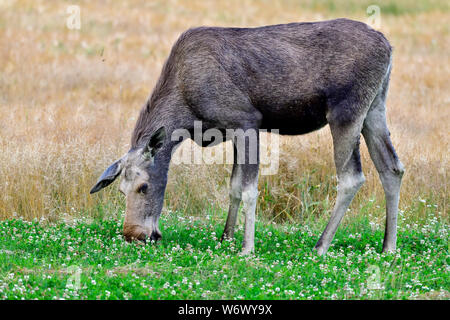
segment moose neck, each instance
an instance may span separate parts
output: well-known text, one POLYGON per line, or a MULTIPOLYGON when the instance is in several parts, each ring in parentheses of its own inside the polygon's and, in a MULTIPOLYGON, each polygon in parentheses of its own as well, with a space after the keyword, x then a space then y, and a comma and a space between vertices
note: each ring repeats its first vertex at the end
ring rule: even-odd
POLYGON ((131 142, 131 148, 137 148, 145 145, 148 140, 153 133, 161 127, 163 127, 167 130, 170 124, 164 119, 167 115, 163 116, 168 112, 167 108, 163 108, 163 106, 157 105, 149 100, 144 106, 141 110, 133 132, 131 142))
POLYGON ((168 173, 172 150, 175 144, 171 141, 167 141, 164 145, 155 155, 152 165, 148 167, 147 172, 149 175, 149 179, 150 183, 149 188, 149 193, 151 193, 151 197, 148 198, 152 203, 151 207, 152 209, 151 216, 159 216, 161 212, 163 204, 164 196, 168 178, 168 173))
POLYGON ((169 58, 164 65, 160 76, 156 84, 150 97, 141 110, 133 133, 131 143, 133 148, 137 147, 145 143, 146 139, 150 137, 152 133, 159 129, 160 127, 164 127, 166 131, 166 136, 170 138, 173 131, 176 129, 185 127, 189 123, 190 113, 186 110, 184 101, 178 94, 179 90, 174 79, 173 64, 168 62, 172 59, 169 58))

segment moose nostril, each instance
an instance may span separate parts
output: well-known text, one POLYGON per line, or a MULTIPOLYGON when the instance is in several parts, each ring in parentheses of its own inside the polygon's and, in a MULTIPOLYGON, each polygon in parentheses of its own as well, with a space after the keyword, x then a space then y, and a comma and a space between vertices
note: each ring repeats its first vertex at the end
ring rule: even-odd
POLYGON ((148 188, 148 184, 147 183, 143 183, 145 184, 140 185, 138 189, 138 192, 141 193, 146 193, 148 188))
POLYGON ((161 234, 155 231, 153 231, 150 237, 151 242, 152 241, 156 241, 155 242, 161 239, 162 238, 161 234))

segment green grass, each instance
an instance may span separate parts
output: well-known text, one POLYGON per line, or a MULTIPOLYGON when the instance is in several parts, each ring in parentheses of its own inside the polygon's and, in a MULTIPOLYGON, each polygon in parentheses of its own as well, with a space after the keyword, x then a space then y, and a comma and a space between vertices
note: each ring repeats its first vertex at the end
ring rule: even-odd
POLYGON ((340 13, 345 13, 345 14, 357 12, 364 12, 369 5, 379 5, 381 14, 397 16, 404 15, 414 15, 438 10, 442 12, 448 11, 449 7, 448 3, 435 0, 423 0, 419 1, 399 0, 383 0, 379 1, 365 0, 317 0, 313 1, 291 1, 292 4, 299 5, 304 8, 312 9, 319 12, 340 13))
POLYGON ((400 218, 398 252, 391 254, 381 254, 383 226, 373 222, 365 215, 346 220, 339 230, 327 256, 320 257, 311 252, 323 226, 323 221, 308 225, 257 223, 256 255, 245 257, 239 256, 242 238, 242 227, 238 228, 236 241, 218 242, 224 222, 223 214, 197 218, 172 213, 163 215, 160 224, 164 239, 158 244, 125 243, 121 236, 122 219, 98 218, 94 220, 80 219, 69 222, 27 221, 20 219, 0 221, 0 299, 272 299, 448 299, 450 287, 448 272, 449 266, 448 224, 432 216, 419 224, 410 224, 400 218))

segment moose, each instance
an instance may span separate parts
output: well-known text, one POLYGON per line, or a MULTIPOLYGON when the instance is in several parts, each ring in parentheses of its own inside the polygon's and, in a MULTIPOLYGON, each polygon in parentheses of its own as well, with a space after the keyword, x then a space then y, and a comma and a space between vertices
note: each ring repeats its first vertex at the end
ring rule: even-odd
MULTIPOLYGON (((383 252, 395 251, 396 247, 399 194, 404 168, 393 147, 386 121, 386 99, 392 63, 392 48, 384 35, 361 22, 344 19, 316 22, 293 23, 250 28, 198 27, 185 31, 173 46, 151 95, 141 110, 132 135, 130 150, 106 169, 90 192, 94 193, 107 186, 121 175, 120 190, 126 197, 126 211, 123 226, 124 237, 127 241, 148 239, 156 241, 162 237, 157 224, 162 210, 170 162, 173 152, 183 139, 170 139, 171 135, 178 129, 193 131, 194 122, 201 121, 204 130, 212 128, 219 129, 265 130, 277 129, 281 135, 296 135, 305 134, 329 125, 333 143, 334 159, 338 181, 337 197, 329 222, 314 248, 319 255, 326 254, 338 227, 353 198, 365 181, 361 166, 359 146, 362 133, 384 189, 386 202, 386 220, 383 252)), ((235 160, 238 152, 244 155, 244 161, 234 162, 230 184, 230 204, 222 239, 233 239, 237 216, 242 200, 245 222, 242 254, 254 253, 255 214, 258 192, 258 178, 259 162, 248 162, 250 146, 247 142, 238 147, 233 138, 235 160)), ((209 143, 201 143, 204 148, 209 143)))

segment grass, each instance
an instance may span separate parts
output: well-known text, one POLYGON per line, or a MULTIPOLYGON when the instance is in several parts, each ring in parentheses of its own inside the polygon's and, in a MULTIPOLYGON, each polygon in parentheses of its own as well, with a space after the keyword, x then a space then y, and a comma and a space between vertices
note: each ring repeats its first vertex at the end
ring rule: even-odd
POLYGON ((164 214, 161 224, 164 239, 158 244, 125 243, 121 235, 121 213, 117 212, 118 219, 75 219, 53 223, 46 221, 15 219, 0 222, 0 299, 7 299, 385 299, 450 299, 448 225, 431 215, 420 224, 407 224, 404 212, 400 220, 398 251, 392 254, 381 253, 383 227, 366 215, 346 220, 339 230, 327 256, 319 257, 311 251, 324 225, 323 220, 307 225, 258 222, 256 235, 257 239, 255 256, 239 257, 243 228, 238 229, 236 241, 218 242, 224 219, 222 215, 214 213, 203 218, 185 216, 175 213, 164 214))

